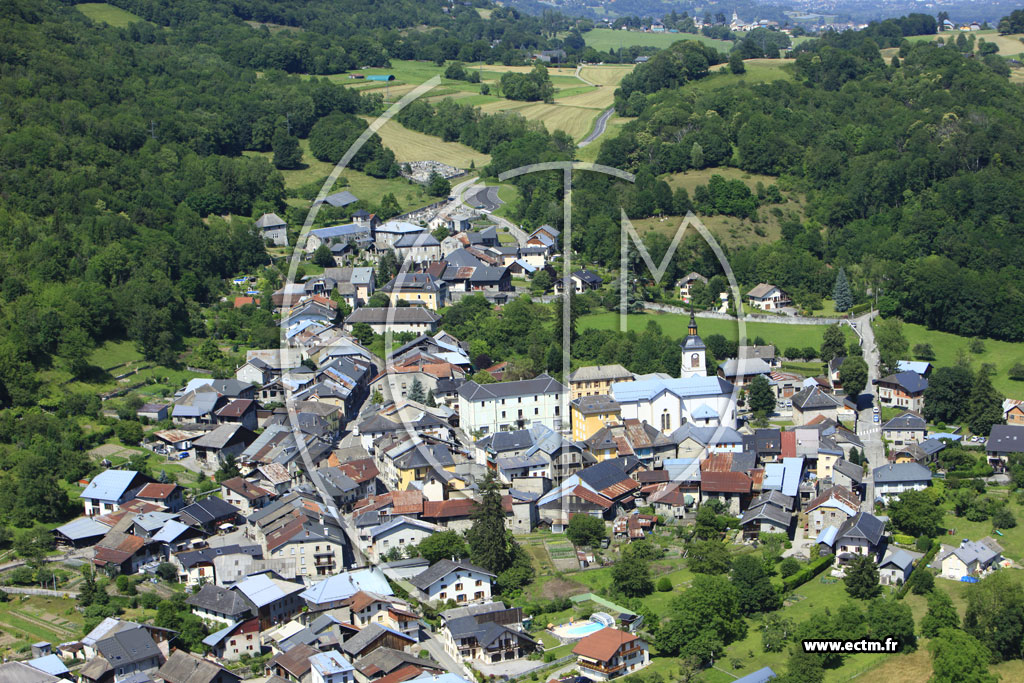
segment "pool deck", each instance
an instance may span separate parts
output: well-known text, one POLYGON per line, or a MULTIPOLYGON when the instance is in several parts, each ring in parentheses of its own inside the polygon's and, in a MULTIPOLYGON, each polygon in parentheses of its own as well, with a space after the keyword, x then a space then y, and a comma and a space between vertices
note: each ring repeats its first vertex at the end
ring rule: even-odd
POLYGON ((596 622, 589 620, 583 621, 583 620, 571 623, 564 623, 547 630, 563 643, 567 643, 577 641, 606 627, 596 622), (594 628, 586 633, 574 633, 572 629, 576 629, 582 626, 599 626, 599 628, 594 628))

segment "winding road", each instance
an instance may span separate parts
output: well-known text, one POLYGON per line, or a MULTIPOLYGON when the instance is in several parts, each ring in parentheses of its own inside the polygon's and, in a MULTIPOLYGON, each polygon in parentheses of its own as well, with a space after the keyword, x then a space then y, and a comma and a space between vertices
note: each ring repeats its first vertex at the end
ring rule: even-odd
POLYGON ((602 112, 596 121, 594 128, 591 133, 577 145, 581 148, 587 146, 599 137, 605 132, 607 126, 607 122, 614 113, 614 106, 602 112))

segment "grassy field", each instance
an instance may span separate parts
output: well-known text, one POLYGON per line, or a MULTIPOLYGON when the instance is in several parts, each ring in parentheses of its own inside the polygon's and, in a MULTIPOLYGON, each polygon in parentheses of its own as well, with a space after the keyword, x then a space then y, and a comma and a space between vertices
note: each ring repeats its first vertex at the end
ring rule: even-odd
POLYGON ((2 627, 0 638, 0 652, 9 657, 15 651, 26 645, 43 640, 53 643, 66 642, 80 637, 83 620, 82 616, 76 609, 76 600, 62 598, 12 595, 8 601, 0 604, 0 623, 2 627))
POLYGON ((561 130, 567 133, 576 140, 582 139, 591 131, 594 119, 599 115, 601 108, 588 108, 559 104, 516 102, 502 100, 480 106, 482 112, 492 114, 511 112, 517 113, 530 120, 537 120, 542 121, 549 131, 561 130))
MULTIPOLYGON (((392 118, 377 131, 386 146, 394 151, 398 162, 436 160, 461 168, 469 168, 471 161, 477 168, 490 162, 490 156, 456 142, 445 142, 439 138, 408 129, 392 118)), ((364 117, 367 121, 372 121, 372 117, 364 117)))
POLYGON ((1024 34, 999 35, 995 29, 979 31, 951 31, 928 35, 911 36, 906 39, 910 41, 936 41, 941 37, 947 45, 962 33, 968 38, 973 34, 977 39, 982 38, 987 42, 995 43, 999 49, 998 54, 1003 57, 1014 57, 1024 53, 1024 44, 1022 40, 1024 34))
POLYGON ((608 29, 594 29, 584 34, 585 43, 596 50, 605 51, 612 49, 618 50, 623 47, 640 46, 659 48, 666 48, 681 40, 695 40, 713 47, 721 51, 729 51, 732 46, 732 41, 725 41, 713 39, 697 34, 673 33, 645 33, 637 31, 627 31, 608 29))
POLYGON ((1024 559, 1024 507, 1019 504, 1015 495, 1010 495, 1006 489, 990 488, 985 495, 997 500, 1006 500, 1010 509, 1019 523, 1015 528, 1002 530, 1002 537, 995 533, 990 520, 979 522, 973 522, 963 517, 955 517, 952 513, 952 503, 948 502, 941 506, 947 511, 943 521, 943 527, 954 531, 952 535, 939 539, 951 545, 957 545, 963 537, 976 541, 986 536, 994 538, 1004 549, 1003 556, 1019 563, 1024 559))
POLYGON ((121 28, 126 27, 133 23, 144 22, 144 20, 135 14, 106 3, 84 3, 80 4, 76 4, 75 8, 92 20, 98 22, 102 22, 112 26, 121 28))
POLYGON ((585 80, 596 85, 607 86, 617 86, 624 76, 632 71, 634 67, 633 65, 609 65, 605 66, 585 66, 580 69, 580 77, 585 80))
MULTIPOLYGON (((826 325, 793 325, 776 323, 748 322, 746 328, 748 343, 758 335, 781 350, 794 345, 801 348, 808 346, 820 347, 826 325)), ((687 334, 688 316, 684 315, 657 313, 629 314, 627 322, 628 329, 640 332, 644 330, 649 321, 654 321, 660 325, 664 333, 671 337, 683 337, 687 334)), ((731 340, 738 340, 738 328, 736 322, 730 320, 699 318, 698 325, 700 334, 705 338, 711 334, 720 334, 731 340)), ((606 312, 581 316, 578 320, 578 327, 580 331, 588 329, 618 329, 620 315, 616 312, 606 312)), ((848 339, 852 338, 853 332, 844 326, 843 330, 848 339)))
MULTIPOLYGON (((995 366, 996 372, 992 377, 993 386, 1006 397, 1024 399, 1024 383, 1011 380, 1008 376, 1009 369, 1017 362, 1024 362, 1024 345, 1002 341, 983 339, 984 352, 979 354, 968 354, 975 368, 984 363, 989 363, 995 366)), ((931 330, 920 325, 905 323, 903 327, 904 335, 909 343, 912 352, 914 345, 921 343, 929 343, 937 357, 932 363, 936 366, 952 365, 956 363, 960 349, 968 350, 969 339, 949 333, 931 330)))
POLYGON ((636 120, 632 117, 621 117, 613 114, 607 121, 605 133, 585 147, 577 149, 576 158, 579 160, 593 163, 597 160, 603 141, 617 136, 625 125, 631 121, 636 120))

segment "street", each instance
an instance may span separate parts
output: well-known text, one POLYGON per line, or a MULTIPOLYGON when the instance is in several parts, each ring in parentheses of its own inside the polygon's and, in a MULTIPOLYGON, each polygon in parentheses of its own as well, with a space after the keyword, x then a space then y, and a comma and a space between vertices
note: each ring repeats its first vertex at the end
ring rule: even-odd
POLYGON ((872 470, 883 465, 885 461, 884 449, 881 437, 880 423, 873 422, 873 407, 878 403, 874 381, 878 379, 878 366, 879 358, 872 328, 870 323, 877 313, 871 312, 854 320, 862 336, 862 346, 863 356, 868 368, 868 381, 864 391, 858 398, 858 407, 857 434, 864 444, 864 454, 867 460, 869 472, 864 477, 866 495, 862 505, 862 510, 871 511, 874 506, 874 487, 871 475, 872 470))

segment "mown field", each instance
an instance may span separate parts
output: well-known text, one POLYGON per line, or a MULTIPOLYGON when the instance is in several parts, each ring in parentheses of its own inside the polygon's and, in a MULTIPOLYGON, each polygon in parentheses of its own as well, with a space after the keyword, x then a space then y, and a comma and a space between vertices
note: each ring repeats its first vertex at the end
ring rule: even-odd
POLYGON ((912 352, 908 355, 913 356, 913 348, 916 344, 925 343, 930 344, 936 357, 932 362, 935 366, 955 365, 961 350, 965 351, 976 369, 986 363, 994 365, 996 371, 992 378, 993 386, 1006 397, 1024 399, 1024 383, 1009 379, 1008 372, 1015 363, 1024 362, 1024 344, 987 339, 982 340, 984 351, 978 355, 969 352, 970 339, 949 333, 932 330, 920 325, 905 323, 903 327, 904 335, 909 343, 912 352))
MULTIPOLYGON (((749 344, 758 335, 781 351, 788 347, 820 347, 826 325, 793 325, 777 323, 746 322, 746 333, 749 344)), ((681 338, 687 335, 688 315, 659 313, 643 313, 627 315, 627 329, 642 332, 650 321, 656 322, 667 336, 681 338)), ((699 333, 704 337, 713 334, 720 334, 730 340, 738 340, 738 327, 735 321, 722 319, 698 318, 699 333)), ((619 315, 616 311, 585 315, 578 318, 577 325, 580 331, 588 329, 619 330, 619 315)), ((854 332, 844 325, 843 329, 848 339, 852 339, 854 332)))
MULTIPOLYGON (((479 152, 458 142, 446 142, 440 138, 413 131, 403 126, 392 118, 377 131, 385 146, 395 153, 398 162, 435 160, 461 168, 468 168, 473 163, 477 168, 490 162, 490 155, 479 152)), ((368 121, 372 121, 373 117, 362 117, 368 121)))
POLYGON ((585 43, 596 50, 605 51, 612 49, 618 50, 624 47, 641 46, 659 48, 666 48, 681 40, 695 40, 713 47, 721 51, 728 51, 732 46, 732 41, 715 40, 699 34, 677 33, 645 33, 637 31, 628 31, 608 29, 593 29, 583 35, 585 43))
POLYGON ((978 31, 950 31, 927 35, 911 36, 906 39, 913 42, 922 41, 937 41, 940 37, 947 44, 951 41, 955 41, 960 34, 964 34, 966 39, 973 34, 976 40, 982 38, 987 42, 995 43, 999 49, 998 54, 1004 57, 1013 57, 1024 54, 1024 34, 1015 34, 1001 35, 994 29, 978 31))
POLYGON ((142 18, 130 12, 106 3, 83 3, 74 5, 76 9, 94 21, 105 23, 112 26, 121 28, 126 27, 133 23, 144 22, 142 18))

